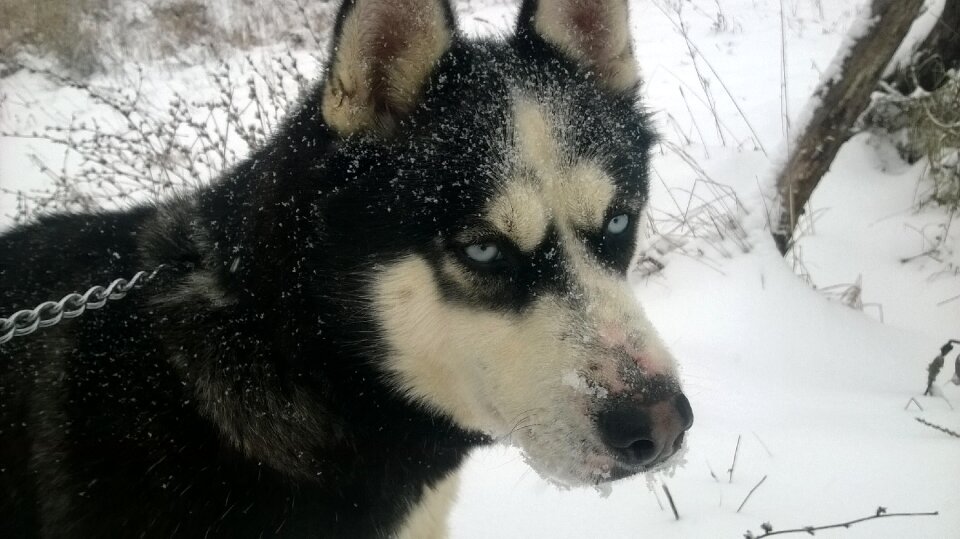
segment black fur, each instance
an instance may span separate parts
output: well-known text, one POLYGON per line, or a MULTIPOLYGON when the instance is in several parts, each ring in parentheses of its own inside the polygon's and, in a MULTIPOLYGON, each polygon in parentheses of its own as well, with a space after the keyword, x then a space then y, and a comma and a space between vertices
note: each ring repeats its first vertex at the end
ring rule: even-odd
MULTIPOLYGON (((314 88, 270 143, 210 186, 161 204, 121 212, 51 216, 0 236, 0 313, 5 314, 163 264, 157 278, 120 301, 0 346, 0 537, 143 537, 383 536, 393 532, 422 491, 456 469, 470 449, 488 440, 404 398, 389 385, 378 365, 384 356, 366 294, 374 268, 415 252, 432 261, 461 252, 455 234, 475 225, 479 209, 496 188, 491 171, 504 164, 494 141, 503 140, 510 88, 520 87, 559 100, 576 120, 566 135, 578 152, 618 155, 610 173, 620 180, 622 205, 636 210, 646 201, 647 152, 653 140, 644 115, 636 110, 635 91, 612 93, 521 24, 517 37, 505 42, 456 40, 429 80, 421 105, 399 123, 394 136, 362 135, 341 138, 325 125, 320 112, 320 87, 314 88)), ((482 298, 463 295, 452 282, 445 285, 447 300, 520 311, 538 291, 563 279, 563 268, 549 266, 549 240, 536 254, 519 254, 489 276, 491 294, 482 298)), ((612 270, 625 273, 631 250, 599 236, 585 238, 612 270)))

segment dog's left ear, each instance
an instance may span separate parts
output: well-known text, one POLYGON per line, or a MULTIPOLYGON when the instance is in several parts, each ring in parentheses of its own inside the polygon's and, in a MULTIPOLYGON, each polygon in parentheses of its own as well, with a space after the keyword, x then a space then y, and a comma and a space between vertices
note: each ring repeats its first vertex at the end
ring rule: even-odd
POLYGON ((632 49, 628 23, 627 0, 523 0, 517 27, 518 36, 537 36, 596 74, 610 88, 616 91, 629 91, 637 86, 639 75, 632 49))
POLYGON ((331 56, 323 86, 322 113, 325 121, 342 136, 363 132, 388 133, 400 118, 410 112, 417 103, 425 83, 439 59, 449 48, 455 33, 453 14, 447 0, 344 0, 337 19, 331 56))

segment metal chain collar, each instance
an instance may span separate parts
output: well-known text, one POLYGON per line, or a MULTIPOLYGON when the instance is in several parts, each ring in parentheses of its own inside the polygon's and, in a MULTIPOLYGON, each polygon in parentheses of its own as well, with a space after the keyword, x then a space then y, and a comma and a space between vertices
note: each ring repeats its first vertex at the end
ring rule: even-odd
POLYGON ((162 264, 149 274, 145 271, 138 272, 130 280, 118 278, 105 287, 97 285, 90 288, 84 294, 72 293, 65 296, 58 302, 50 301, 43 302, 34 308, 18 311, 9 318, 0 317, 0 345, 18 337, 28 335, 40 328, 50 327, 65 319, 77 318, 88 309, 92 310, 101 308, 107 301, 123 298, 129 291, 150 281, 163 268, 162 264))

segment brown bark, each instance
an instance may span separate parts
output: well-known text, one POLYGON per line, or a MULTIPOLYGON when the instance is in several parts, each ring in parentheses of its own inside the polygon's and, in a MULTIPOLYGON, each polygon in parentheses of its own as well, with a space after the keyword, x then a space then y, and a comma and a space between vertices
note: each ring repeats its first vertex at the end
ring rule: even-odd
POLYGON ((840 53, 846 56, 840 60, 840 72, 833 78, 823 81, 813 97, 821 102, 798 138, 777 180, 780 202, 772 233, 782 255, 787 252, 798 217, 819 181, 828 170, 840 148, 852 136, 852 127, 869 104, 871 94, 880 80, 886 67, 919 13, 924 0, 872 0, 871 17, 875 22, 865 35, 859 36, 850 48, 840 53))

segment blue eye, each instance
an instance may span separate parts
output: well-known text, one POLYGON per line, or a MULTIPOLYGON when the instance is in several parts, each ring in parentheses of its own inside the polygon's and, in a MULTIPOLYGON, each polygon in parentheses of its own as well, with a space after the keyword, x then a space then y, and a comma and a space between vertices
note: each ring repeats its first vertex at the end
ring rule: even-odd
POLYGON ((474 261, 481 263, 488 263, 503 258, 500 248, 496 243, 479 243, 468 245, 464 250, 465 254, 474 261))
POLYGON ((606 232, 612 234, 619 234, 625 231, 629 223, 629 216, 626 214, 622 214, 612 218, 607 224, 606 228, 606 232))

